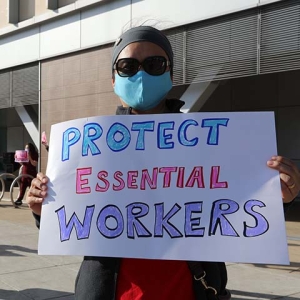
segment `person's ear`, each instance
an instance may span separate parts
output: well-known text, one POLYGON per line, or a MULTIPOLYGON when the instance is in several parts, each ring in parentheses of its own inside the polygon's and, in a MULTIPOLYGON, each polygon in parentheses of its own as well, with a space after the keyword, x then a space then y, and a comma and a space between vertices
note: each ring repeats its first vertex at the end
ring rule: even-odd
POLYGON ((170 74, 171 80, 173 83, 173 70, 170 66, 169 69, 170 70, 168 70, 170 74))
POLYGON ((115 83, 115 79, 113 75, 111 82, 112 82, 112 86, 114 89, 115 83))

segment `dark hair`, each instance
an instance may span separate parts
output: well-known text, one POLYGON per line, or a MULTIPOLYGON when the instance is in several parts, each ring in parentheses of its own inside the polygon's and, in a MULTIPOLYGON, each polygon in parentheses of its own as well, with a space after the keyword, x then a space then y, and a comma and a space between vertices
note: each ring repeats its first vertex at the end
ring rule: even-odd
POLYGON ((28 152, 30 157, 34 160, 38 160, 38 152, 36 148, 33 144, 29 142, 29 143, 26 144, 26 145, 28 148, 28 152))

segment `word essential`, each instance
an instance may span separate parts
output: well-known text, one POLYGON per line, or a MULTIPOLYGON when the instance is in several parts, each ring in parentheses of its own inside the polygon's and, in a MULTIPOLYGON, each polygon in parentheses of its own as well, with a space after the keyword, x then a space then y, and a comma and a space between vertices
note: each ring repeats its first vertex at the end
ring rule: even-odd
MULTIPOLYGON (((91 189, 97 192, 105 192, 111 189, 114 191, 121 191, 124 189, 137 189, 144 190, 148 189, 167 188, 173 187, 178 188, 205 188, 206 184, 203 172, 203 166, 194 166, 191 171, 187 172, 185 167, 179 167, 175 166, 173 167, 156 167, 151 170, 146 169, 140 170, 130 170, 125 173, 118 170, 111 174, 107 171, 103 170, 99 171, 96 176, 98 181, 94 187, 90 187, 89 180, 90 176, 95 176, 92 167, 78 168, 76 171, 76 194, 82 194, 91 193, 91 189)), ((209 183, 209 189, 222 188, 227 188, 229 184, 225 181, 219 182, 220 166, 212 166, 210 170, 209 183)))

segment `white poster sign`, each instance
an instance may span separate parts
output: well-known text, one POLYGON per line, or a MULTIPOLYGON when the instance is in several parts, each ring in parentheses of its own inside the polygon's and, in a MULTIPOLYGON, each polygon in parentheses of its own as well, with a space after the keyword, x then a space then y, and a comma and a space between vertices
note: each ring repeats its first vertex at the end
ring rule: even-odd
POLYGON ((288 264, 288 255, 279 176, 277 172, 267 167, 266 163, 272 156, 277 154, 275 132, 274 115, 270 112, 247 112, 243 113, 204 113, 93 117, 65 122, 52 126, 47 174, 50 180, 48 197, 44 200, 39 243, 39 254, 77 255, 187 260, 288 264))

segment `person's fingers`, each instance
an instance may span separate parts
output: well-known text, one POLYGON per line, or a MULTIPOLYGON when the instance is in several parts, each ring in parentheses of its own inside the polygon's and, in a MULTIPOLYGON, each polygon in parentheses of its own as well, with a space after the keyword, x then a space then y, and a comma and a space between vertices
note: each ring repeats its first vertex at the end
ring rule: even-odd
POLYGON ((281 184, 282 198, 284 203, 288 203, 292 201, 298 194, 298 190, 295 188, 289 188, 281 179, 281 184))
POLYGON ((282 195, 284 202, 289 202, 293 200, 298 194, 300 190, 300 174, 299 170, 294 162, 287 158, 280 156, 273 156, 267 163, 269 167, 279 171, 280 175, 282 195))
POLYGON ((31 193, 31 190, 37 189, 42 190, 42 185, 43 185, 41 181, 37 178, 35 178, 31 181, 31 185, 29 190, 31 193))
POLYGON ((282 182, 283 180, 283 184, 284 182, 288 188, 289 187, 293 186, 294 183, 295 185, 295 180, 292 178, 293 177, 284 173, 280 173, 280 178, 282 182))
POLYGON ((31 208, 35 205, 37 204, 41 204, 42 203, 44 199, 42 198, 32 196, 28 196, 27 198, 26 196, 26 201, 27 205, 31 208))
POLYGON ((273 167, 279 167, 286 168, 286 170, 292 170, 295 174, 300 175, 299 170, 295 163, 289 159, 285 157, 281 156, 274 156, 268 161, 268 165, 272 166, 273 167))
POLYGON ((41 215, 41 211, 42 203, 44 199, 43 198, 35 197, 30 194, 30 192, 29 190, 26 196, 26 202, 28 206, 35 214, 40 215, 41 215))
POLYGON ((45 176, 38 176, 31 181, 31 185, 30 189, 37 189, 45 191, 47 190, 47 186, 48 178, 45 176))
POLYGON ((279 171, 280 172, 288 174, 290 174, 295 171, 294 170, 292 166, 288 164, 286 164, 278 160, 269 160, 267 163, 269 167, 270 167, 279 171))
POLYGON ((36 188, 33 186, 28 190, 28 196, 31 197, 45 198, 47 194, 47 191, 42 189, 36 188))
POLYGON ((271 158, 273 161, 277 161, 282 163, 292 168, 295 172, 299 173, 299 170, 295 163, 290 159, 283 156, 277 155, 278 156, 274 156, 271 158))
POLYGON ((269 167, 275 169, 279 171, 281 175, 281 179, 289 186, 293 185, 295 183, 298 187, 300 184, 300 175, 299 171, 297 167, 292 161, 285 158, 280 157, 280 159, 270 160, 267 163, 269 167))
POLYGON ((41 182, 45 184, 48 183, 49 180, 47 176, 44 174, 40 172, 38 173, 36 178, 40 180, 41 182))
MULTIPOLYGON (((42 173, 38 173, 36 178, 35 178, 31 181, 31 185, 26 195, 25 201, 31 209, 36 204, 41 204, 46 196, 47 196, 47 186, 48 178, 42 173)), ((40 209, 37 210, 40 211, 40 209)))

